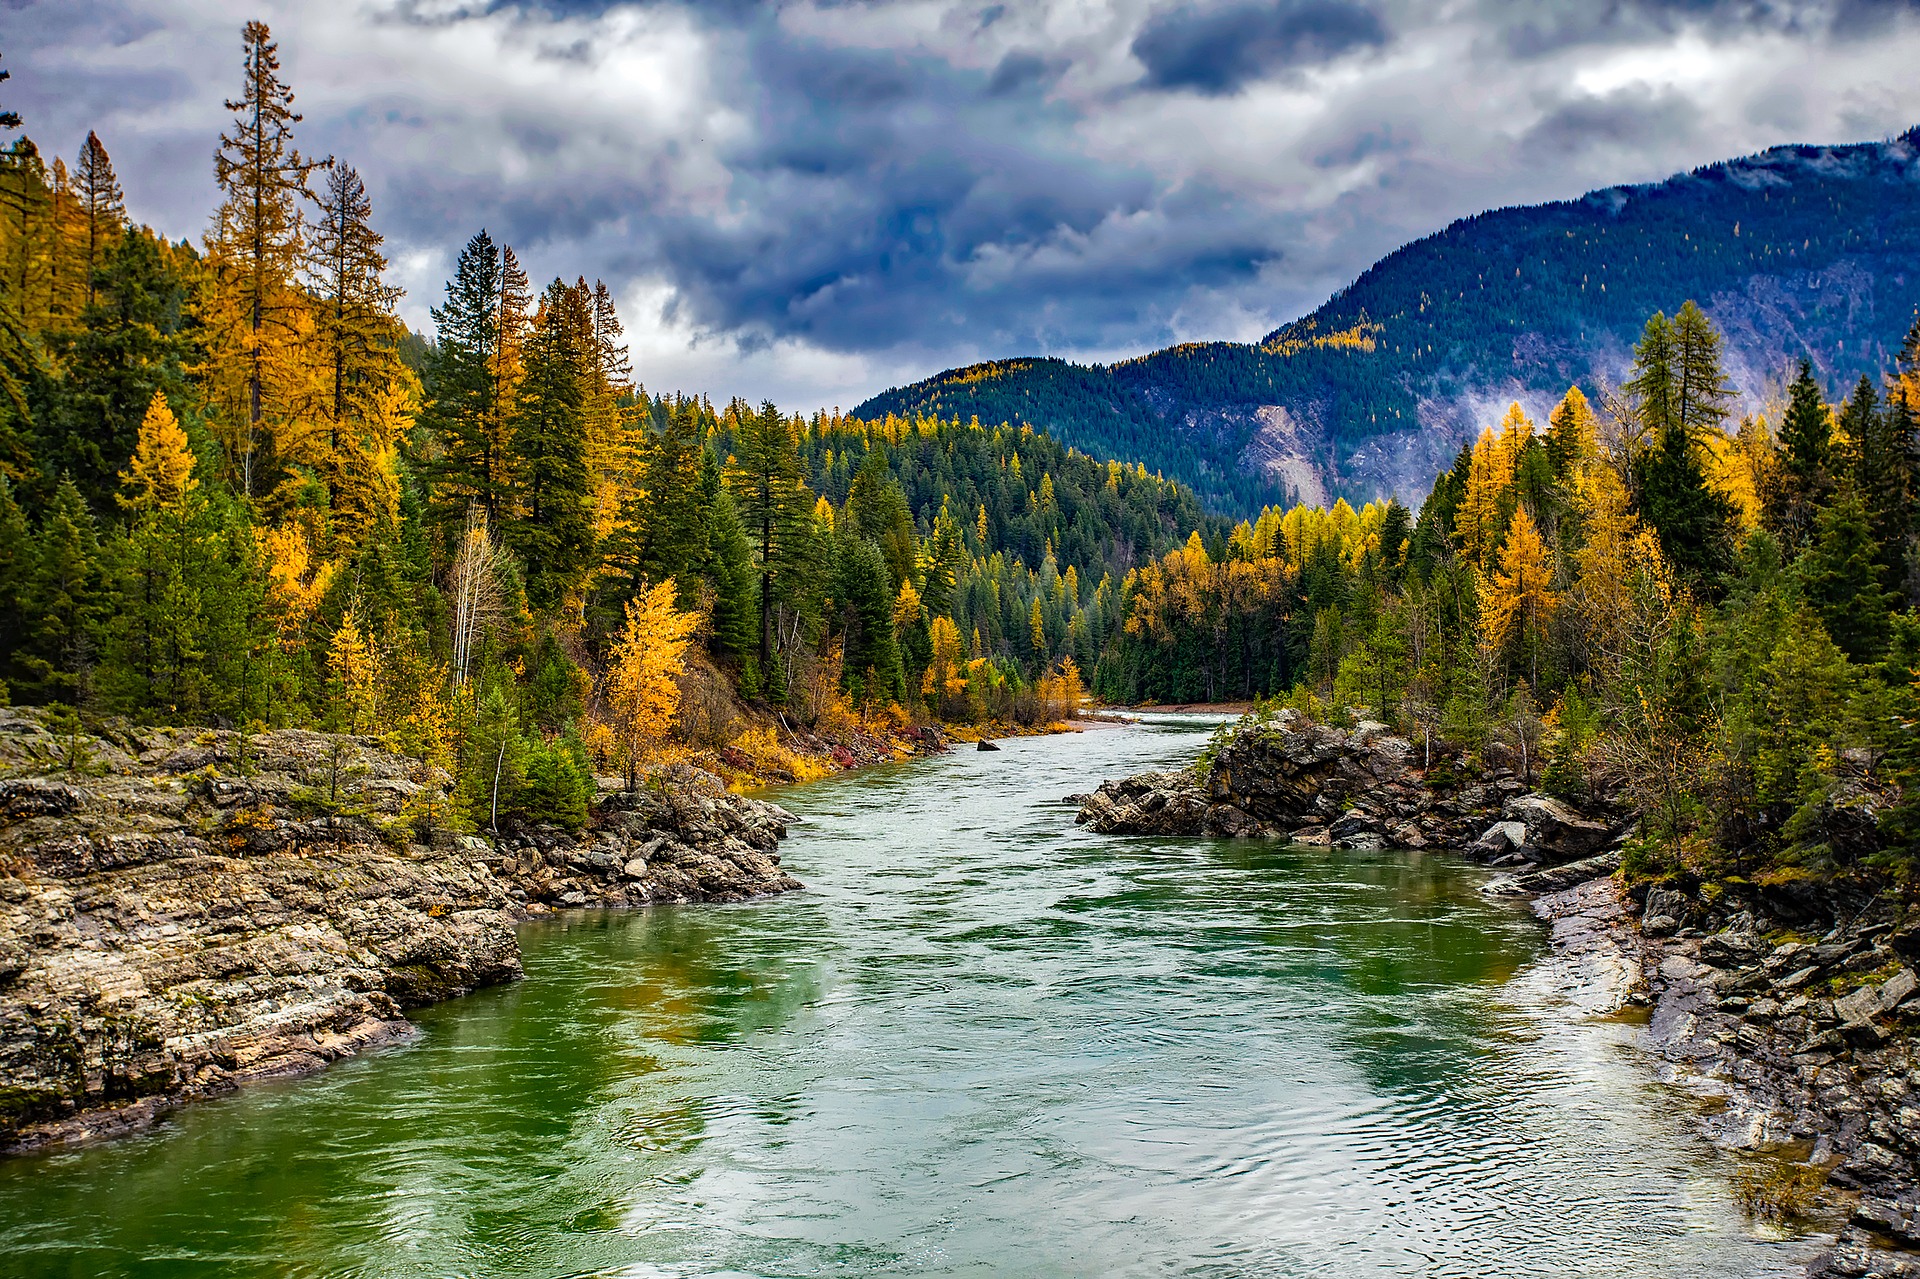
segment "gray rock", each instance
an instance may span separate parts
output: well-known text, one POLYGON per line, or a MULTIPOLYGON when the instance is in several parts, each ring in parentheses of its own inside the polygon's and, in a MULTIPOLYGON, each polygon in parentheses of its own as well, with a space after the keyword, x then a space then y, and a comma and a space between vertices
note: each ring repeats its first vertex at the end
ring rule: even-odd
POLYGON ((1911 968, 1902 968, 1879 989, 1879 1003, 1881 1012, 1890 1012, 1920 989, 1920 979, 1911 968))
POLYGON ((1834 1014, 1844 1024, 1863 1023, 1878 1015, 1882 1010, 1881 998, 1874 989, 1863 987, 1834 1002, 1834 1014))
POLYGON ((1510 800, 1503 806, 1502 815, 1504 822, 1518 822, 1524 827, 1525 835, 1514 847, 1525 847, 1537 855, 1537 861, 1564 862, 1593 855, 1608 847, 1614 833, 1607 824, 1589 819, 1562 801, 1540 793, 1529 793, 1510 800))
POLYGON ((1523 851, 1526 847, 1527 829, 1522 823, 1515 821, 1502 821, 1487 828, 1467 849, 1470 854, 1488 859, 1504 856, 1510 853, 1523 851))

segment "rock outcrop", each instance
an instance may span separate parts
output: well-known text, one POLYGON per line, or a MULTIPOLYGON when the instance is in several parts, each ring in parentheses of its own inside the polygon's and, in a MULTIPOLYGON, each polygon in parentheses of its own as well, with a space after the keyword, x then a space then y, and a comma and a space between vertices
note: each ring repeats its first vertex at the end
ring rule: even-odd
POLYGON ((251 736, 192 730, 120 730, 91 743, 91 761, 69 773, 47 765, 74 753, 27 713, 0 711, 0 821, 0 1150, 134 1129, 181 1102, 222 1092, 248 1080, 307 1072, 340 1057, 410 1033, 404 1010, 521 975, 514 923, 559 907, 741 899, 800 887, 779 865, 777 846, 792 818, 777 806, 727 793, 716 777, 682 766, 645 791, 602 793, 583 833, 541 827, 492 837, 430 829, 435 777, 370 740, 287 730, 251 736))
POLYGON ((1495 864, 1553 864, 1592 856, 1613 842, 1614 830, 1545 795, 1533 794, 1505 768, 1473 773, 1451 757, 1429 767, 1414 746, 1379 723, 1362 722, 1351 730, 1308 722, 1290 709, 1248 716, 1222 731, 1202 763, 1190 771, 1145 774, 1106 783, 1083 800, 1077 820, 1096 833, 1274 838, 1345 848, 1446 848, 1468 850, 1495 864))

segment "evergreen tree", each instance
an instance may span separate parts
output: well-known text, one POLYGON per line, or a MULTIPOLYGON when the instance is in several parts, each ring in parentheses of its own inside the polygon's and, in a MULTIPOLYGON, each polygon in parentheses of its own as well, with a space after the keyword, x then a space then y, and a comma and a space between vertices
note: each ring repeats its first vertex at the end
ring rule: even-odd
POLYGON ((755 581, 752 551, 732 499, 723 486, 718 465, 710 452, 703 451, 702 493, 704 508, 702 523, 707 538, 702 570, 712 589, 711 621, 713 646, 718 654, 739 659, 753 652, 755 637, 755 581))
POLYGON ((765 402, 757 413, 747 413, 742 405, 735 414, 732 458, 727 469, 727 480, 752 543, 759 573, 758 661, 771 693, 773 674, 770 669, 775 605, 791 601, 807 577, 805 558, 811 543, 811 497, 805 484, 794 427, 772 402, 765 402))
POLYGON ((328 173, 318 219, 308 249, 308 284, 322 304, 316 333, 327 380, 325 411, 329 422, 329 451, 336 461, 350 442, 342 437, 369 414, 368 398, 388 388, 400 372, 395 347, 397 321, 392 310, 403 290, 383 283, 387 260, 381 251, 382 238, 370 225, 371 204, 360 176, 353 167, 337 163, 328 173))
POLYGON ((462 248, 442 306, 431 311, 438 337, 429 353, 424 380, 426 396, 419 419, 437 442, 437 455, 422 460, 422 471, 433 483, 432 513, 442 525, 461 522, 470 503, 484 507, 491 523, 497 525, 509 486, 509 459, 501 446, 496 424, 503 410, 497 391, 497 363, 501 350, 500 303, 503 284, 501 252, 483 228, 462 248))
POLYGON ((1843 480, 1833 501, 1818 512, 1814 540, 1801 559, 1801 573, 1807 600, 1818 613, 1830 638, 1855 661, 1868 662, 1879 656, 1886 643, 1892 601, 1880 585, 1880 570, 1875 558, 1878 548, 1869 527, 1866 509, 1853 483, 1843 480))
POLYGON ((18 659, 26 675, 22 691, 35 700, 83 704, 90 699, 90 677, 107 608, 101 581, 100 551, 92 514, 72 480, 61 480, 37 541, 30 589, 23 595, 25 643, 18 659))
POLYGON ((1865 507, 1868 525, 1876 542, 1881 585, 1898 596, 1905 582, 1910 537, 1914 531, 1913 509, 1920 496, 1915 483, 1915 421, 1904 388, 1891 392, 1880 409, 1859 423, 1854 444, 1854 482, 1865 507))
POLYGON ((845 603, 845 641, 842 684, 857 697, 883 701, 905 701, 903 674, 892 622, 893 591, 890 572, 879 546, 865 538, 853 534, 841 540, 836 593, 845 603))
POLYGON ((892 476, 884 447, 876 442, 869 450, 849 490, 848 507, 854 533, 876 543, 886 561, 894 585, 914 580, 917 556, 917 545, 911 510, 898 483, 892 476))
POLYGON ((591 322, 576 292, 556 278, 547 290, 525 354, 525 368, 512 419, 513 468, 521 509, 507 525, 503 537, 526 565, 528 602, 539 609, 555 609, 588 569, 593 536, 587 517, 588 482, 582 402, 586 358, 580 337, 591 332, 591 322))
POLYGON ((1830 414, 1808 360, 1802 359, 1788 390, 1789 400, 1780 428, 1781 463, 1773 492, 1765 496, 1768 522, 1789 547, 1795 547, 1811 533, 1816 510, 1831 498, 1836 471, 1830 414))
POLYGON ((96 283, 94 275, 127 222, 123 195, 107 151, 95 132, 89 131, 75 172, 76 192, 85 225, 86 252, 83 260, 85 281, 84 306, 91 307, 96 303, 96 283))
POLYGON ((122 235, 107 251, 95 276, 94 302, 83 311, 78 329, 59 344, 66 375, 57 400, 54 431, 45 453, 50 464, 71 478, 95 512, 111 512, 120 472, 132 455, 142 419, 158 390, 180 388, 188 342, 183 330, 187 287, 162 246, 145 231, 122 235))
POLYGON ((1719 575, 1730 565, 1736 515, 1727 499, 1709 485, 1695 445, 1679 429, 1663 431, 1653 448, 1639 458, 1636 465, 1639 495, 1639 514, 1656 533, 1665 559, 1697 585, 1712 591, 1719 575))

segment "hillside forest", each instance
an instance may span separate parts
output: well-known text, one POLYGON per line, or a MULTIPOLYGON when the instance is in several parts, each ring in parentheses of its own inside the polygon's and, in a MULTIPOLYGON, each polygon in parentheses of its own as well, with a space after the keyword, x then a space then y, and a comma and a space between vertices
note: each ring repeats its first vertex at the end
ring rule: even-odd
POLYGON ((107 147, 90 133, 71 168, 18 135, 0 162, 0 667, 8 696, 81 718, 376 733, 456 780, 439 804, 450 821, 583 820, 594 774, 637 774, 688 749, 748 756, 774 777, 806 769, 787 747, 795 733, 862 731, 936 717, 960 724, 1039 724, 1071 714, 1087 670, 1120 626, 1124 575, 1209 523, 1188 491, 1121 462, 1096 462, 1026 428, 787 415, 771 405, 649 395, 633 374, 607 286, 557 279, 536 288, 510 248, 479 230, 463 247, 426 341, 401 325, 367 188, 347 160, 299 151, 295 102, 267 27, 245 27, 240 88, 214 162, 222 200, 197 244, 130 225, 107 147))

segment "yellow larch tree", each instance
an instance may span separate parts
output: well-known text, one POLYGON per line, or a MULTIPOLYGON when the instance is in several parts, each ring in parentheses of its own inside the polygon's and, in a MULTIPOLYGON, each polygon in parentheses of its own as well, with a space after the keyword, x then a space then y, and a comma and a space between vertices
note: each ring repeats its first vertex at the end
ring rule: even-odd
POLYGON ((380 666, 378 654, 350 608, 329 643, 328 662, 336 687, 334 700, 336 714, 345 731, 353 735, 367 731, 380 722, 379 688, 380 666))
POLYGON ((699 614, 676 609, 676 584, 669 578, 626 604, 624 628, 614 646, 604 684, 603 699, 614 761, 622 770, 629 790, 636 788, 642 762, 662 744, 675 723, 679 705, 678 679, 684 668, 683 655, 700 620, 699 614))
POLYGON ((176 508, 198 484, 193 474, 195 459, 185 434, 161 392, 156 389, 139 429, 134 454, 122 478, 126 492, 119 497, 122 504, 135 511, 150 511, 176 508))
POLYGON ((1488 639, 1494 648, 1505 649, 1517 638, 1536 648, 1540 630, 1558 606, 1558 597, 1552 588, 1553 564, 1545 543, 1530 513, 1522 506, 1515 509, 1497 557, 1498 566, 1482 605, 1488 639))

